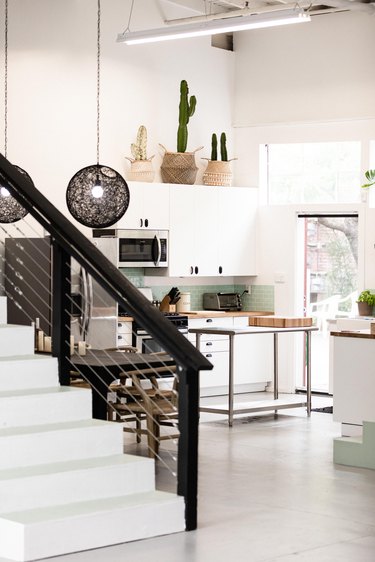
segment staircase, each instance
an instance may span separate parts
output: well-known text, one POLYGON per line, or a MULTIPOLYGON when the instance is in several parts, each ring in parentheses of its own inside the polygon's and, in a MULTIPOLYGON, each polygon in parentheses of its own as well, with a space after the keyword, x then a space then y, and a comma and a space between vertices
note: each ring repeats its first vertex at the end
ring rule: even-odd
POLYGON ((123 430, 121 425, 91 418, 91 390, 59 386, 56 358, 34 355, 34 333, 32 327, 1 324, 0 329, 0 558, 19 561, 28 561, 121 543, 185 530, 184 500, 179 496, 155 490, 154 460, 123 454, 123 430))

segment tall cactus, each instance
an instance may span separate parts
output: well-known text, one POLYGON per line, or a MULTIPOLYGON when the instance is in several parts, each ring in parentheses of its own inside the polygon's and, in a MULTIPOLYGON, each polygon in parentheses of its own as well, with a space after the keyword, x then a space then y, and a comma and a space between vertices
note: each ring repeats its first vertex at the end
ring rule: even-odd
POLYGON ((217 148, 217 136, 214 132, 212 135, 211 148, 211 160, 213 161, 217 161, 217 155, 218 157, 217 148))
POLYGON ((177 136, 177 152, 181 152, 183 153, 186 151, 188 138, 188 132, 187 125, 189 122, 190 117, 194 114, 196 106, 196 97, 192 95, 189 100, 188 94, 189 92, 188 85, 186 80, 182 80, 180 86, 180 93, 179 116, 179 124, 177 136))
POLYGON ((141 160, 147 160, 147 131, 145 126, 141 125, 138 130, 136 142, 131 144, 131 152, 133 156, 134 160, 138 161, 141 160))
POLYGON ((226 135, 223 131, 221 134, 220 141, 221 159, 223 161, 228 161, 227 149, 226 144, 226 135))

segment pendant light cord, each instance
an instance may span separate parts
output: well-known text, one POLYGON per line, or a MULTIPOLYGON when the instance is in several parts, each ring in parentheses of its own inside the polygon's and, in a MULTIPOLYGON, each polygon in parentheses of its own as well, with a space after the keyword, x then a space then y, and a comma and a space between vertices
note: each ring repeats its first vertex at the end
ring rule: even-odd
POLYGON ((101 5, 100 0, 98 0, 97 5, 97 164, 99 167, 100 154, 99 150, 100 142, 100 59, 101 51, 100 47, 101 31, 101 5))
POLYGON ((5 30, 4 61, 4 155, 7 159, 8 125, 8 64, 8 0, 5 0, 5 30))

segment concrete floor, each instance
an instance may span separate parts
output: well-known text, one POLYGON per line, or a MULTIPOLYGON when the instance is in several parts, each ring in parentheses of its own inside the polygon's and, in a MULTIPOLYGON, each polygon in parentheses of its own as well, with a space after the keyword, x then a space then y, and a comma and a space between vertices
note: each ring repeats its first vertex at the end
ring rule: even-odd
MULTIPOLYGON (((199 527, 197 531, 167 536, 51 559, 55 562, 226 562, 232 560, 239 562, 375 562, 375 471, 337 466, 332 463, 332 439, 340 435, 340 426, 332 421, 332 415, 313 412, 311 418, 307 418, 303 409, 285 410, 277 419, 267 413, 255 418, 237 419, 231 430, 223 420, 201 423, 200 432, 199 515, 199 527)), ((313 408, 323 404, 313 398, 313 408)), ((163 469, 159 474, 163 481, 163 469)))

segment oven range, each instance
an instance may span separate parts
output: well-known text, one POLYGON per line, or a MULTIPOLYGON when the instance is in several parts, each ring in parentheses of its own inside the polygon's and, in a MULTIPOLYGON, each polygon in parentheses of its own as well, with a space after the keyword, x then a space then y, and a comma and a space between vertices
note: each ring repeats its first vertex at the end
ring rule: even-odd
MULTIPOLYGON (((138 324, 134 320, 133 325, 132 345, 137 348, 139 353, 155 353, 164 351, 156 340, 149 334, 138 324)), ((175 312, 163 312, 164 316, 171 322, 172 322, 179 331, 187 337, 188 335, 188 316, 175 312)))

